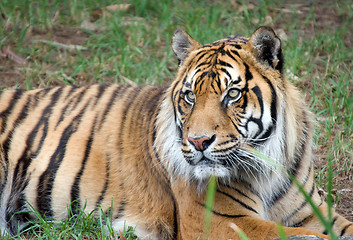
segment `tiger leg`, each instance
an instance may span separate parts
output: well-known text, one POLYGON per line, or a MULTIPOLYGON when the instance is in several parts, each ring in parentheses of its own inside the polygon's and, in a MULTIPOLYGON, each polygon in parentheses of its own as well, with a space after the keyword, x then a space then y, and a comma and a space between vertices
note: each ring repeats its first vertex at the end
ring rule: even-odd
MULTIPOLYGON (((311 206, 300 191, 298 189, 294 183, 287 191, 285 195, 278 196, 269 209, 269 218, 273 221, 280 222, 289 227, 300 227, 327 234, 328 233, 323 224, 314 212, 311 206)), ((322 200, 316 189, 314 178, 314 174, 311 166, 307 171, 310 177, 306 177, 306 172, 302 170, 302 176, 298 176, 298 179, 301 179, 301 183, 306 193, 310 196, 312 203, 316 205, 325 219, 328 219, 329 213, 328 206, 326 202, 322 200)), ((331 209, 332 229, 335 234, 341 236, 353 236, 353 223, 336 213, 334 209, 331 209)))
MULTIPOLYGON (((174 181, 172 186, 179 209, 180 231, 182 239, 196 239, 200 237, 203 239, 240 239, 236 229, 240 229, 251 239, 271 239, 279 237, 278 225, 274 222, 265 220, 265 214, 262 202, 256 195, 251 195, 247 192, 245 187, 237 186, 237 188, 228 186, 219 186, 216 193, 212 211, 212 217, 210 229, 204 229, 205 199, 205 193, 200 193, 191 186, 187 186, 181 181, 174 181), (206 235, 207 231, 210 235, 206 235)), ((327 238, 327 235, 314 231, 303 228, 283 227, 284 232, 287 236, 298 235, 314 235, 327 238)))
MULTIPOLYGON (((280 237, 279 232, 279 227, 276 223, 249 216, 242 217, 245 214, 239 214, 229 215, 217 212, 214 212, 211 223, 211 227, 209 235, 206 234, 204 228, 204 215, 205 209, 194 204, 191 208, 181 208, 180 217, 180 230, 182 239, 217 239, 240 239, 239 230, 243 231, 249 239, 266 240, 280 237)), ((324 238, 328 238, 328 236, 314 231, 303 228, 283 227, 283 230, 287 236, 300 235, 315 235, 324 238)), ((240 211, 238 212, 242 213, 244 212, 240 211)))
MULTIPOLYGON (((331 209, 332 222, 331 223, 333 232, 338 235, 341 236, 353 236, 353 222, 351 222, 346 219, 340 215, 336 213, 334 209, 331 209)), ((303 218, 300 222, 295 223, 294 226, 298 226, 303 227, 309 229, 320 229, 324 234, 328 234, 327 230, 324 229, 321 222, 317 216, 311 211, 311 212, 304 217, 303 218)), ((318 207, 323 216, 327 219, 328 219, 329 213, 329 208, 326 202, 322 202, 319 207, 318 207)))

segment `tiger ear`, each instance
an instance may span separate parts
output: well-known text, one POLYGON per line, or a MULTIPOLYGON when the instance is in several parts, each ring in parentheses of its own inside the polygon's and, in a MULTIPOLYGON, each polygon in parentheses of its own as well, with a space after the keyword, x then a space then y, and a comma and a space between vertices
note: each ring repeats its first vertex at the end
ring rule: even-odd
POLYGON ((174 32, 174 35, 172 39, 172 48, 179 61, 179 65, 181 65, 184 60, 186 59, 190 52, 200 47, 200 44, 189 35, 186 31, 179 29, 174 32))
POLYGON ((248 43, 253 53, 257 60, 264 64, 269 66, 281 72, 282 72, 283 68, 283 62, 282 45, 280 40, 275 33, 271 27, 262 26, 257 29, 251 36, 248 43))

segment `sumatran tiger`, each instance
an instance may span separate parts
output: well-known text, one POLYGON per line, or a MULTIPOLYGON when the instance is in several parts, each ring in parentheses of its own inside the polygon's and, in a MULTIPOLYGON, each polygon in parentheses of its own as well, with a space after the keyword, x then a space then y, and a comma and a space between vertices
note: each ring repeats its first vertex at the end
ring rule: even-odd
MULTIPOLYGON (((314 183, 312 140, 314 128, 312 116, 295 87, 283 77, 283 59, 281 42, 270 27, 260 27, 250 37, 232 36, 202 46, 183 30, 176 30, 172 40, 172 48, 179 61, 179 69, 175 79, 169 87, 152 86, 96 85, 85 87, 66 86, 26 91, 20 90, 3 90, 0 96, 0 227, 2 234, 16 235, 33 217, 27 210, 33 207, 48 219, 61 220, 67 215, 67 207, 70 203, 74 213, 85 206, 85 211, 90 212, 98 208, 111 213, 112 226, 118 230, 127 225, 136 227, 135 233, 139 238, 164 239, 239 239, 239 228, 251 239, 271 239, 279 236, 277 224, 283 224, 283 230, 287 236, 300 234, 327 237, 327 232, 293 181, 300 183, 324 216, 328 215, 328 206, 319 196, 314 183), (213 204, 211 226, 208 237, 204 235, 204 224, 206 187, 211 177, 217 177, 217 187, 213 204)), ((332 228, 337 235, 353 235, 353 224, 332 210, 332 228)))

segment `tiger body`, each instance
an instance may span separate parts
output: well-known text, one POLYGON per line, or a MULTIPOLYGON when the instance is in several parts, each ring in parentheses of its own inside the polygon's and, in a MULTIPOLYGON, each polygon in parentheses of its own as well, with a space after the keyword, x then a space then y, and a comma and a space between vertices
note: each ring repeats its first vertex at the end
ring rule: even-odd
MULTIPOLYGON (((99 207, 106 210, 113 206, 115 217, 132 215, 131 220, 135 225, 140 218, 149 223, 154 221, 147 216, 161 215, 160 221, 173 222, 173 215, 170 216, 170 209, 174 208, 168 180, 154 157, 153 149, 148 148, 153 130, 153 120, 164 89, 160 87, 135 87, 112 85, 95 85, 88 87, 69 87, 27 91, 16 90, 3 92, 1 96, 2 102, 11 99, 7 104, 1 104, 1 113, 11 111, 12 115, 2 116, 1 140, 2 148, 3 172, 7 173, 6 181, 2 183, 1 214, 3 230, 11 216, 16 212, 28 209, 25 199, 36 209, 50 218, 61 219, 67 214, 68 203, 72 202, 72 208, 76 210, 85 206, 85 210, 89 212, 99 207), (135 120, 125 121, 132 116, 145 120, 139 124, 145 132, 134 131, 135 120), (119 108, 125 102, 135 98, 136 103, 119 108), (151 205, 150 201, 159 203, 162 195, 164 204, 151 205), (144 111, 134 112, 144 105, 144 111), (137 178, 144 179, 138 183, 134 182, 137 178), (144 207, 143 198, 148 205, 144 207), (128 136, 129 142, 124 140, 128 136), (138 217, 140 213, 145 217, 138 217), (139 159, 138 163, 133 159, 139 159), (145 167, 148 165, 156 167, 145 167)), ((9 227, 17 230, 16 214, 9 227)), ((29 217, 20 215, 19 218, 29 217)), ((123 218, 129 222, 129 218, 123 218)))
MULTIPOLYGON (((61 219, 67 215, 67 206, 71 203, 74 212, 83 207, 89 212, 101 207, 105 212, 112 212, 113 228, 122 229, 124 224, 136 226, 136 233, 140 238, 167 239, 196 239, 204 234, 205 189, 211 176, 216 176, 218 180, 209 239, 240 238, 232 224, 240 228, 252 239, 270 239, 278 236, 277 223, 283 223, 286 235, 307 234, 322 236, 327 233, 289 176, 294 176, 308 193, 324 215, 328 214, 327 206, 318 194, 314 183, 312 161, 312 137, 314 129, 311 115, 296 88, 282 77, 283 61, 280 42, 271 29, 261 27, 250 38, 232 37, 201 46, 184 31, 177 31, 173 38, 173 49, 179 60, 180 67, 175 81, 168 87, 109 85, 94 85, 87 87, 60 87, 27 91, 17 90, 4 90, 0 96, 0 142, 1 146, 0 173, 0 232, 15 234, 18 230, 18 224, 24 225, 31 215, 27 213, 15 214, 32 206, 48 218, 61 219), (255 150, 271 160, 266 161, 256 154, 255 150)), ((333 211, 333 229, 339 235, 353 235, 353 224, 333 211)))

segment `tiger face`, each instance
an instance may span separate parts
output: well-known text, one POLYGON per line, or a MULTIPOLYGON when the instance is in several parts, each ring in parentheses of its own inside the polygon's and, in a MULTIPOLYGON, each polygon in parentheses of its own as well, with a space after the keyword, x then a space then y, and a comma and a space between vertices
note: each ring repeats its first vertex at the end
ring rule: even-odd
MULTIPOLYGON (((177 79, 172 87, 171 95, 174 108, 176 125, 179 130, 181 155, 177 164, 184 165, 185 173, 192 179, 203 181, 208 179, 211 175, 227 180, 238 178, 244 179, 254 177, 260 173, 265 173, 273 168, 270 163, 260 159, 253 154, 252 150, 261 146, 263 152, 267 155, 266 144, 273 149, 277 149, 272 145, 281 140, 279 136, 276 137, 277 111, 278 106, 276 94, 280 84, 282 56, 280 42, 271 29, 262 30, 254 33, 249 39, 242 37, 230 37, 207 45, 201 46, 185 32, 177 31, 173 39, 173 50, 178 57, 181 66, 177 79), (258 63, 262 64, 256 69, 258 63)), ((275 159, 281 158, 274 155, 275 159)))

